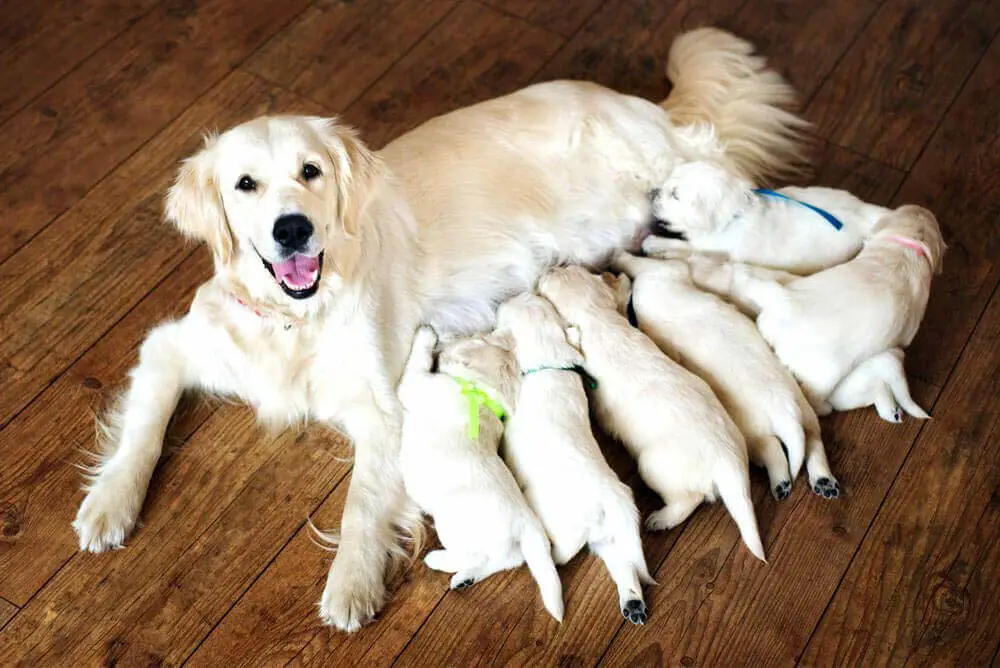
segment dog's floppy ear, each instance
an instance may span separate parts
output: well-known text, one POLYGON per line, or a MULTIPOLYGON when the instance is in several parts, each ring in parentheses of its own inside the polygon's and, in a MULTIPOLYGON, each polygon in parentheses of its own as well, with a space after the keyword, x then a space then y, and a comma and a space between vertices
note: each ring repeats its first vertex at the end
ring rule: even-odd
POLYGON ((361 230, 361 220, 365 206, 373 193, 375 184, 382 168, 381 160, 361 140, 353 128, 341 125, 333 118, 311 118, 310 122, 323 141, 337 171, 338 221, 343 232, 350 238, 357 237, 361 230))
POLYGON ((206 242, 217 260, 224 264, 228 263, 234 255, 234 239, 225 214, 218 187, 212 172, 213 152, 216 140, 215 135, 208 135, 205 141, 205 146, 197 153, 183 162, 176 179, 167 193, 165 211, 167 220, 173 224, 186 236, 206 242))

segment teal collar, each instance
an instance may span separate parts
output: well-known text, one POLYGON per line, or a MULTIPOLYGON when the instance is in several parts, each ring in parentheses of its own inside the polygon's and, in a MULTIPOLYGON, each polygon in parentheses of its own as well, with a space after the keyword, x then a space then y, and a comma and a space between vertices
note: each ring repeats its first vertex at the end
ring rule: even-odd
POLYGON ((592 389, 596 389, 598 384, 596 380, 581 366, 577 365, 560 367, 546 366, 545 365, 523 371, 522 376, 528 376, 543 371, 568 371, 577 373, 586 384, 592 389))
POLYGON ((468 437, 473 440, 478 440, 480 432, 479 423, 480 406, 486 406, 502 423, 506 418, 506 412, 503 407, 490 393, 469 380, 454 376, 450 377, 460 386, 462 395, 466 398, 468 404, 469 418, 468 437))

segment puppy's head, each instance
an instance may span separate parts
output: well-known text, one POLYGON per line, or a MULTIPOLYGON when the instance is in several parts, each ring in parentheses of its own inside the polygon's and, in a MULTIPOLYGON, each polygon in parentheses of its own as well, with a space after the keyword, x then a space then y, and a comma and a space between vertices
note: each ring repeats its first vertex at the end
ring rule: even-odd
POLYGON ((552 367, 559 368, 579 366, 583 364, 583 355, 567 341, 566 324, 552 304, 544 298, 530 293, 524 293, 505 302, 497 310, 497 331, 509 331, 514 341, 516 358, 523 372, 540 367, 552 367))
POLYGON ((378 161, 349 128, 338 126, 334 120, 311 117, 277 116, 257 118, 217 136, 209 136, 202 150, 184 162, 166 200, 166 217, 186 235, 207 243, 215 256, 217 271, 228 269, 256 296, 276 301, 307 300, 324 287, 334 287, 349 279, 357 259, 363 207, 370 196, 378 170, 378 161))
POLYGON ((892 243, 900 243, 900 240, 910 241, 918 245, 935 275, 941 273, 943 256, 947 248, 935 216, 927 209, 914 205, 906 205, 898 208, 880 219, 873 228, 873 238, 885 240, 892 243))
POLYGON ((438 359, 438 368, 440 372, 469 380, 478 385, 492 389, 497 393, 497 398, 509 413, 514 409, 517 394, 519 373, 513 353, 514 342, 509 332, 497 331, 487 335, 480 335, 456 339, 442 344, 438 359))
POLYGON ((598 276, 592 274, 580 266, 558 267, 543 275, 538 284, 538 292, 555 306, 565 319, 575 324, 579 316, 592 311, 605 309, 616 310, 615 292, 598 276))
POLYGON ((675 168, 662 186, 652 194, 652 209, 654 217, 669 232, 693 240, 700 235, 721 231, 753 198, 752 183, 736 174, 714 163, 703 161, 695 161, 682 164, 675 168))

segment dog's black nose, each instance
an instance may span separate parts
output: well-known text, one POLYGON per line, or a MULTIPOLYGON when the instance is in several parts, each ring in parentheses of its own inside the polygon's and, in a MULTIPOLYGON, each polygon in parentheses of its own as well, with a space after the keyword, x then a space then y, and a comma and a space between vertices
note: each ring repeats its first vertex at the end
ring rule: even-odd
POLYGON ((308 218, 301 214, 288 214, 278 217, 273 227, 273 237, 277 243, 285 249, 295 251, 304 249, 314 231, 314 226, 308 218))

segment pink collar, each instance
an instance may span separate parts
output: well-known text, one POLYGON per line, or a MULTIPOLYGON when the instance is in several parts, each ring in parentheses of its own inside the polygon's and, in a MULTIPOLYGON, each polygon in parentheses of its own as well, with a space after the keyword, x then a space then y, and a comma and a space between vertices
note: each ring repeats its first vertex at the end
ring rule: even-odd
POLYGON ((919 243, 912 239, 900 236, 890 236, 886 238, 891 240, 915 251, 919 255, 929 260, 930 258, 928 257, 924 247, 919 243))
MULTIPOLYGON (((234 301, 245 308, 250 311, 255 315, 263 319, 267 319, 269 316, 249 304, 234 293, 230 291, 230 295, 234 301)), ((284 324, 284 329, 289 331, 292 327, 292 323, 289 322, 284 324)))

